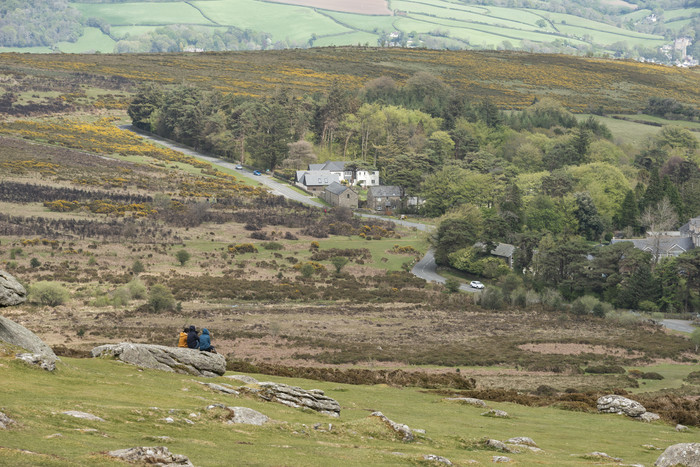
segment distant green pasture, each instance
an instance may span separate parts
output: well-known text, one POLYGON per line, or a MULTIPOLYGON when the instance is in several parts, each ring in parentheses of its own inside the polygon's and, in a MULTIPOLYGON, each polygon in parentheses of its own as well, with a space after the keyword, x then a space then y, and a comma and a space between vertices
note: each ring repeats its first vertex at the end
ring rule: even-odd
POLYGON ((352 28, 361 31, 374 31, 375 29, 379 31, 390 31, 394 30, 393 24, 397 18, 393 16, 369 16, 356 14, 336 12, 327 12, 326 14, 340 22, 347 25, 352 28))
POLYGON ((687 19, 683 19, 665 22, 665 27, 672 30, 677 31, 678 31, 693 21, 694 20, 689 18, 687 19))
POLYGON ((675 120, 671 120, 651 115, 638 114, 636 115, 623 115, 623 117, 633 120, 655 123, 661 124, 662 125, 677 126, 693 130, 700 131, 700 122, 692 122, 675 120))
POLYGON ((66 53, 83 53, 92 51, 109 52, 113 52, 115 41, 104 33, 98 28, 86 27, 82 36, 75 42, 61 42, 57 43, 57 46, 60 51, 66 53))
POLYGON ((127 3, 105 4, 85 4, 77 3, 72 5, 87 17, 95 17, 102 18, 108 23, 115 26, 124 25, 157 25, 180 24, 212 24, 195 8, 184 2, 163 2, 161 3, 127 3))
POLYGON ((364 45, 367 43, 371 46, 376 46, 379 36, 376 34, 360 31, 352 33, 320 38, 314 42, 314 46, 321 47, 330 46, 353 45, 358 45, 356 44, 364 45))
MULTIPOLYGON (((436 26, 428 30, 440 29, 449 29, 450 33, 450 37, 469 40, 473 44, 478 44, 482 42, 473 42, 472 38, 477 37, 483 40, 489 40, 494 41, 489 43, 497 44, 505 40, 515 43, 524 39, 535 42, 550 42, 558 38, 558 36, 534 31, 530 31, 519 29, 510 29, 504 28, 494 25, 489 25, 474 23, 465 23, 446 19, 432 18, 427 16, 421 17, 416 15, 412 17, 418 20, 424 20, 436 26)), ((573 43, 584 43, 586 42, 571 38, 566 39, 573 43)))
POLYGON ((433 22, 420 21, 409 18, 404 18, 397 22, 398 28, 403 31, 415 31, 419 33, 428 33, 438 29, 445 30, 449 30, 451 40, 459 39, 468 41, 471 45, 495 45, 507 40, 512 40, 501 35, 490 34, 479 30, 456 27, 433 22))
MULTIPOLYGON (((662 129, 659 127, 608 117, 593 116, 599 121, 607 126, 611 132, 615 141, 619 141, 623 143, 637 143, 655 135, 662 129)), ((578 114, 576 118, 584 120, 590 115, 582 114, 578 114)), ((628 117, 634 118, 639 117, 636 115, 628 117)))
POLYGON ((685 8, 687 9, 668 10, 664 10, 663 17, 666 22, 678 18, 692 18, 700 16, 700 8, 685 8))
POLYGON ((132 37, 137 37, 148 33, 158 28, 163 27, 162 25, 156 25, 152 26, 113 26, 109 29, 112 36, 122 40, 124 38, 128 35, 132 37))
POLYGON ((583 26, 561 25, 557 25, 557 28, 563 33, 581 37, 585 35, 590 35, 593 39, 594 43, 606 45, 622 41, 626 42, 630 46, 636 45, 651 46, 660 46, 667 42, 662 38, 658 37, 652 38, 645 38, 632 35, 624 35, 616 33, 600 31, 583 26))
POLYGON ((652 13, 652 11, 648 9, 642 9, 627 14, 622 16, 623 19, 628 20, 637 21, 641 20, 646 17, 652 13))
POLYGON ((620 40, 627 40, 627 38, 634 38, 650 40, 663 40, 663 36, 637 32, 632 30, 625 29, 599 22, 567 14, 549 13, 548 15, 555 24, 558 29, 562 30, 563 27, 578 27, 592 30, 589 34, 594 35, 599 33, 608 33, 621 36, 620 40))
POLYGON ((503 28, 510 29, 524 29, 533 30, 538 28, 535 25, 526 23, 489 15, 479 14, 467 11, 461 8, 451 7, 448 9, 407 1, 399 0, 392 2, 392 5, 400 9, 407 10, 411 15, 420 14, 424 14, 434 18, 441 18, 468 23, 482 23, 494 25, 498 25, 503 28))
POLYGON ((320 36, 352 31, 336 23, 331 19, 309 8, 296 6, 267 3, 250 0, 213 0, 211 1, 196 1, 191 3, 199 8, 214 21, 222 25, 232 25, 244 29, 249 29, 271 33, 274 40, 282 40, 286 38, 297 41, 305 41, 313 34, 320 36))

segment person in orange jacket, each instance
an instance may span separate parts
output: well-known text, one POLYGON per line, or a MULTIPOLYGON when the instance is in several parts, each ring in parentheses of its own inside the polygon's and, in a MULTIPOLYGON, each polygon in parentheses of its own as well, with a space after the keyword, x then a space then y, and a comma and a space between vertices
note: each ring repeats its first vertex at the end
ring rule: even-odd
POLYGON ((179 334, 178 347, 182 347, 186 348, 188 347, 187 342, 187 334, 188 328, 186 325, 184 328, 184 332, 180 332, 179 334))

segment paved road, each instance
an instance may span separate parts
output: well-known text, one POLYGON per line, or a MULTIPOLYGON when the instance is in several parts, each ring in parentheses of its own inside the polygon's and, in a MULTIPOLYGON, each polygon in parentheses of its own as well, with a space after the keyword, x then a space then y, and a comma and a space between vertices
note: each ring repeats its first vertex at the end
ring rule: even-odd
MULTIPOLYGON (((229 169, 234 170, 237 164, 215 157, 204 154, 175 142, 140 130, 130 125, 124 125, 119 128, 133 132, 144 138, 166 147, 183 153, 229 169)), ((265 174, 260 176, 253 175, 248 169, 237 170, 269 188, 272 193, 290 199, 312 206, 323 208, 324 205, 312 199, 312 198, 293 189, 287 185, 276 180, 271 176, 265 174)))
POLYGON ((661 321, 662 325, 670 329, 686 333, 691 333, 697 328, 692 325, 692 321, 688 320, 669 319, 665 319, 661 321))

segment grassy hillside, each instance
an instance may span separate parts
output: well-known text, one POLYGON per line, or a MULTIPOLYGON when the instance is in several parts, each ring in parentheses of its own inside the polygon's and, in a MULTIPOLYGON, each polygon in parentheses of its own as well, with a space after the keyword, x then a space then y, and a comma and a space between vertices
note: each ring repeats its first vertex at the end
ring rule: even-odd
POLYGON ((126 80, 135 84, 145 81, 166 84, 192 83, 207 89, 214 88, 225 92, 246 95, 270 95, 277 87, 289 87, 308 94, 328 89, 334 79, 349 89, 357 89, 372 79, 381 76, 389 76, 402 83, 418 71, 425 71, 439 76, 446 82, 472 99, 478 100, 488 97, 503 109, 519 109, 531 104, 537 98, 552 97, 576 112, 602 107, 606 113, 633 113, 644 108, 651 96, 672 98, 690 105, 700 105, 700 75, 698 71, 625 61, 616 61, 557 55, 546 55, 511 52, 464 52, 370 48, 319 48, 304 50, 214 53, 208 54, 44 55, 6 54, 1 56, 0 69, 20 73, 27 69, 54 74, 70 79, 77 76, 82 80, 89 76, 126 80))
POLYGON ((196 466, 237 465, 438 465, 424 460, 423 455, 434 454, 446 457, 456 465, 465 465, 472 461, 487 465, 495 455, 507 455, 520 465, 597 465, 601 461, 584 455, 598 450, 623 459, 625 463, 651 465, 667 445, 694 441, 698 432, 677 433, 671 425, 661 422, 646 424, 619 416, 571 411, 552 407, 539 408, 500 402, 488 402, 489 408, 506 410, 511 418, 501 419, 480 416, 487 409, 443 401, 446 393, 382 385, 366 386, 254 375, 259 381, 276 381, 309 389, 318 387, 341 404, 341 417, 335 418, 248 397, 218 394, 196 382, 240 384, 225 378, 197 378, 138 368, 108 360, 63 358, 55 373, 47 373, 3 356, 0 360, 0 378, 13 382, 4 388, 2 411, 18 423, 2 433, 0 464, 18 466, 124 465, 105 456, 106 451, 137 446, 165 445, 174 453, 187 455, 196 466), (205 410, 207 404, 252 407, 273 419, 263 427, 225 424, 223 410, 205 410), (482 442, 488 438, 502 440, 517 436, 530 436, 543 451, 509 454, 486 448, 482 442), (395 421, 426 432, 407 443, 370 413, 378 410, 395 421), (103 418, 104 422, 79 420, 61 413, 70 410, 87 412, 103 418))

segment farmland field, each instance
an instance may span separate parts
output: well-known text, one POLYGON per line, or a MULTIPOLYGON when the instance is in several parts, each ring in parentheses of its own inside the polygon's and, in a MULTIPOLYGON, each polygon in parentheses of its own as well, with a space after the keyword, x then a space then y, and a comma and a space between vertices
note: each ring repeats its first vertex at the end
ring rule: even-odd
POLYGON ((352 13, 356 13, 364 15, 391 15, 392 11, 388 8, 386 0, 295 0, 265 0, 274 3, 304 6, 314 8, 352 13))
POLYGON ((103 18, 111 25, 165 25, 174 23, 207 25, 212 23, 196 9, 187 3, 183 2, 164 2, 162 3, 133 3, 99 4, 75 3, 75 7, 83 13, 85 17, 94 17, 103 18))
POLYGON ((97 28, 85 28, 84 34, 75 43, 67 42, 60 42, 56 45, 60 51, 66 53, 82 53, 100 50, 107 50, 114 47, 115 41, 97 28))

